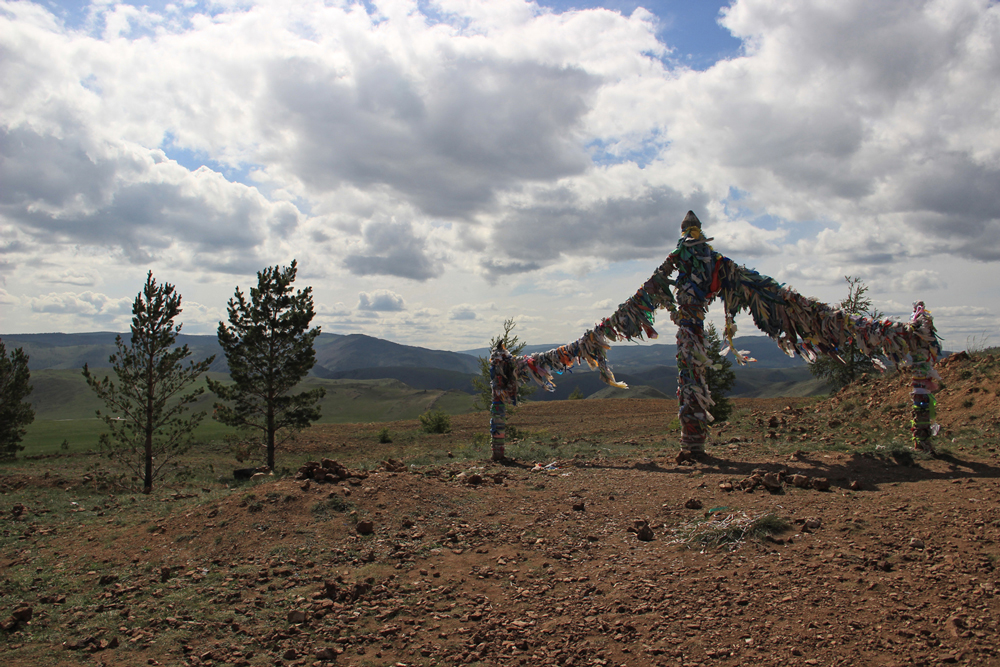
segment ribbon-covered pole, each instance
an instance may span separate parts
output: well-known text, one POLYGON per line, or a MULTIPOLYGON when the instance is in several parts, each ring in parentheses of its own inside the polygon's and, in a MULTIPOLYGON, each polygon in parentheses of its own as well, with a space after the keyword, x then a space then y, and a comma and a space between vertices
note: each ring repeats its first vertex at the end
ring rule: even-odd
POLYGON ((681 448, 692 453, 703 453, 708 433, 708 422, 713 419, 708 409, 713 403, 707 381, 708 358, 706 354, 704 324, 709 302, 714 295, 712 283, 714 261, 712 249, 702 233, 701 221, 690 210, 681 223, 682 238, 676 253, 676 292, 677 314, 675 321, 678 326, 676 338, 677 346, 679 420, 681 429, 681 448))
MULTIPOLYGON (((492 449, 492 460, 501 461, 505 459, 505 428, 506 410, 505 393, 510 396, 509 380, 507 376, 513 361, 511 356, 499 341, 496 348, 491 352, 490 367, 491 402, 490 411, 490 429, 492 449)), ((515 380, 512 400, 516 405, 517 385, 515 380)))
MULTIPOLYGON (((931 438, 936 434, 936 426, 933 422, 936 402, 933 393, 939 388, 934 379, 937 374, 933 367, 935 346, 924 346, 914 345, 910 350, 911 362, 913 411, 911 427, 913 444, 915 449, 933 454, 934 450, 931 438)), ((933 321, 923 302, 919 301, 914 304, 911 326, 914 335, 925 340, 935 341, 933 321)))

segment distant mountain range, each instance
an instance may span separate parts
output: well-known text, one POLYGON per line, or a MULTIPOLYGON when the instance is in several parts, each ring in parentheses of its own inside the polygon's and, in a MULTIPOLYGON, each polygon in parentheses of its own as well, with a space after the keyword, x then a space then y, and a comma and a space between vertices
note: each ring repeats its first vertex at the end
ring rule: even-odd
MULTIPOLYGON (((396 379, 416 389, 473 392, 471 381, 479 372, 479 357, 488 355, 488 348, 454 352, 404 345, 360 334, 343 335, 323 333, 315 343, 317 362, 311 374, 323 379, 348 380, 396 379)), ((758 361, 744 368, 734 365, 738 380, 731 395, 740 396, 806 395, 825 392, 824 386, 811 378, 807 364, 798 357, 787 357, 767 337, 743 337, 736 340, 738 349, 749 351, 758 361)), ((49 369, 80 369, 85 363, 94 368, 108 368, 108 357, 115 351, 115 332, 68 333, 0 335, 9 350, 21 346, 29 356, 29 366, 34 371, 49 369)), ((617 378, 635 387, 645 387, 671 397, 676 393, 676 346, 672 344, 617 344, 608 355, 617 378)), ((536 391, 531 400, 564 400, 577 388, 587 397, 607 388, 596 373, 578 367, 572 372, 556 377, 556 392, 536 391)), ((228 369, 216 336, 180 334, 177 343, 188 345, 195 360, 216 356, 211 368, 212 372, 225 373, 228 369)), ((525 348, 527 353, 552 349, 557 345, 536 345, 525 348)))

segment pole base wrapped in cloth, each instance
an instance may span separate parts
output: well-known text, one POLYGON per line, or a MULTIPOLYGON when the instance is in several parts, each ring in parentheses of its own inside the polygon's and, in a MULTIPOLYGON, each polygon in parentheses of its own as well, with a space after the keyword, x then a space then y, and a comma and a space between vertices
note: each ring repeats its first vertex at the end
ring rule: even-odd
POLYGON ((747 310, 758 328, 773 340, 789 356, 800 355, 811 363, 821 354, 839 359, 839 353, 852 343, 869 357, 880 353, 897 366, 911 359, 913 377, 914 417, 912 427, 915 446, 933 452, 930 439, 936 432, 933 422, 935 362, 941 351, 931 316, 919 301, 909 323, 867 319, 803 296, 772 279, 738 264, 713 250, 696 215, 690 210, 681 224, 682 235, 676 247, 640 289, 608 317, 574 341, 543 353, 515 357, 501 347, 492 352, 490 370, 493 403, 490 423, 494 460, 504 458, 505 404, 516 404, 518 386, 532 380, 550 392, 555 389, 553 375, 569 372, 577 363, 598 371, 604 383, 625 389, 626 384, 616 381, 605 355, 613 342, 658 338, 653 325, 657 309, 666 309, 677 329, 678 398, 681 448, 693 453, 703 453, 712 417, 710 409, 714 404, 707 382, 709 360, 705 343, 704 322, 709 304, 718 296, 723 302, 726 316, 725 337, 729 343, 722 354, 732 351, 739 365, 755 360, 735 349, 735 316, 747 310))

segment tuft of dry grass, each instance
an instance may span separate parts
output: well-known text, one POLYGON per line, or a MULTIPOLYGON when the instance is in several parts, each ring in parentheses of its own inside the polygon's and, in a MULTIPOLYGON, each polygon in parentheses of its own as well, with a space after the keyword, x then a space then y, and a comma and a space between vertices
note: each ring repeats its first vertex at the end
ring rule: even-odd
POLYGON ((674 537, 668 543, 702 551, 724 549, 733 552, 749 540, 760 540, 769 535, 773 535, 786 531, 790 526, 790 522, 772 513, 757 515, 742 513, 723 516, 716 514, 686 522, 672 531, 674 537))

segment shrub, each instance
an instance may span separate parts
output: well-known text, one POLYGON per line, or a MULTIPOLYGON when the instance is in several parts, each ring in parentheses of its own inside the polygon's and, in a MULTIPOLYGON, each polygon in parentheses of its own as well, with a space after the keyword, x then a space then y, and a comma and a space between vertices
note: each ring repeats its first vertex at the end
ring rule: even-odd
POLYGON ((451 431, 450 416, 441 410, 431 410, 419 416, 423 431, 429 433, 447 433, 451 431))
POLYGON ((392 442, 391 435, 387 427, 381 429, 378 434, 378 442, 382 444, 387 444, 392 442))

